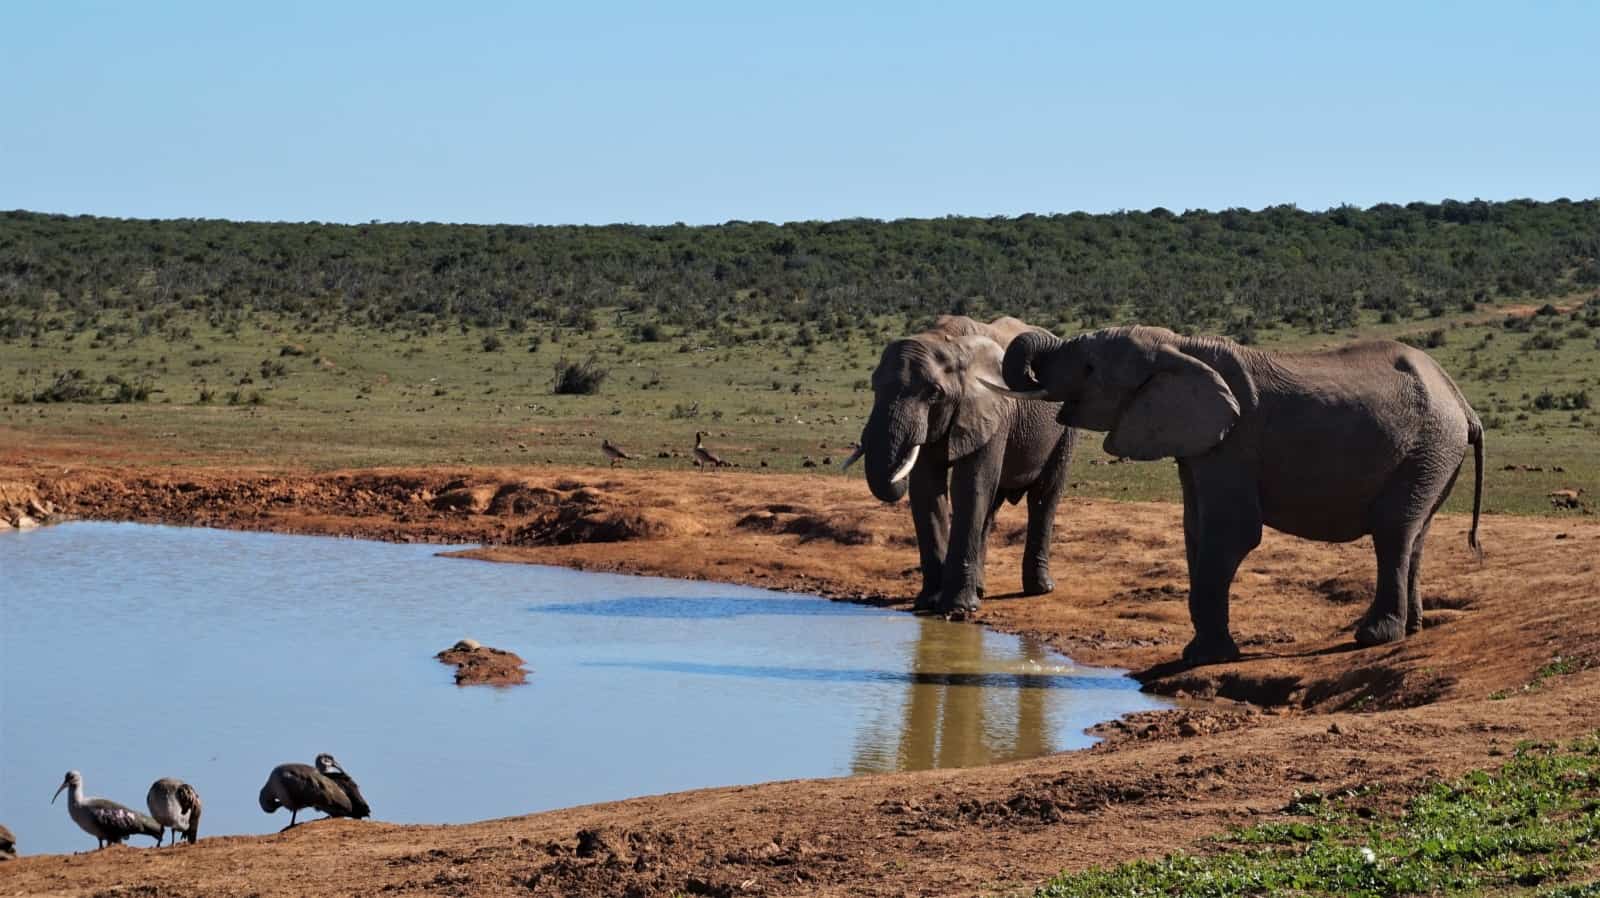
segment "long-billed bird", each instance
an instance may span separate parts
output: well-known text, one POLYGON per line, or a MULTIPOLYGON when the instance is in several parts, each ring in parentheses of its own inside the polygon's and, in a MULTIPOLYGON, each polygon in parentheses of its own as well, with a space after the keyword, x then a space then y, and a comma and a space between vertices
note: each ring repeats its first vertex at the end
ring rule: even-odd
POLYGON ((66 773, 63 781, 52 798, 52 804, 64 789, 68 791, 68 814, 80 828, 97 839, 97 850, 113 843, 120 843, 130 836, 142 834, 154 837, 159 844, 163 834, 162 826, 154 818, 107 799, 99 798, 85 798, 83 794, 82 775, 75 769, 66 773))
POLYGON ((287 763, 275 767, 259 794, 259 804, 263 811, 270 814, 282 806, 291 810, 291 823, 285 829, 295 826, 298 810, 309 807, 321 811, 331 817, 345 817, 364 818, 370 815, 370 810, 353 779, 347 774, 331 754, 321 753, 315 757, 315 767, 297 763, 287 763))
POLYGON ((611 442, 607 439, 603 439, 601 447, 603 453, 610 461, 610 466, 615 467, 622 460, 632 460, 636 458, 611 442))
POLYGON ((726 462, 703 446, 703 439, 707 434, 703 432, 697 432, 695 444, 693 450, 693 457, 703 471, 710 467, 719 467, 726 466, 726 462))
POLYGON ((16 858, 16 851, 15 838, 12 832, 5 825, 0 825, 0 861, 10 860, 16 858))
POLYGON ((163 826, 172 830, 172 844, 176 844, 180 832, 188 843, 193 844, 197 839, 202 806, 198 793, 189 784, 174 778, 163 778, 152 784, 147 794, 147 805, 152 816, 163 826))

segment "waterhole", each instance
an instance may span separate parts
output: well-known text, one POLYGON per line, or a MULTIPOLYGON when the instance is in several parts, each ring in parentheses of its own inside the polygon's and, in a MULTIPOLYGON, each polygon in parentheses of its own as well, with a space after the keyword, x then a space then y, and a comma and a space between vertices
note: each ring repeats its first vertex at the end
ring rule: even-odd
POLYGON ((396 822, 464 822, 646 794, 780 779, 987 764, 1089 745, 1084 727, 1161 703, 1115 671, 1079 667, 1035 641, 897 612, 717 583, 582 573, 563 569, 439 557, 440 547, 132 524, 71 523, 0 537, 0 820, 16 833, 23 854, 94 848, 51 795, 68 768, 83 772, 86 792, 142 809, 150 782, 171 775, 194 784, 205 803, 201 836, 274 832, 289 818, 260 812, 255 796, 273 765, 332 752, 359 782, 376 818, 396 822), (517 652, 532 670, 527 685, 504 689, 454 686, 451 669, 431 656, 464 636, 517 652))

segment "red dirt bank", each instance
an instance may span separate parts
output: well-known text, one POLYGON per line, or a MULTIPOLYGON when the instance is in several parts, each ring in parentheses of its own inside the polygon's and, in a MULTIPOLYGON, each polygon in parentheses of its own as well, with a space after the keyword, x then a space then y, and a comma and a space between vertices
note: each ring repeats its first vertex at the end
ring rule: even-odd
MULTIPOLYGON (((997 528, 981 623, 1042 637, 1081 661, 1131 667, 1155 691, 1250 701, 1148 715, 1101 727, 1109 741, 1096 749, 987 768, 730 787, 446 828, 330 820, 276 836, 205 839, 192 848, 163 851, 116 849, 89 856, 26 858, 0 868, 0 895, 532 895, 973 894, 1024 888, 1059 870, 1164 853, 1234 824, 1277 812, 1297 789, 1326 791, 1378 781, 1404 788, 1488 763, 1518 739, 1566 737, 1600 727, 1600 676, 1591 668, 1600 646, 1600 526, 1591 519, 1488 518, 1484 529, 1488 558, 1480 566, 1465 549, 1465 519, 1444 516, 1433 529, 1424 579, 1428 629, 1398 645, 1356 651, 1347 631, 1370 597, 1373 563, 1369 544, 1318 545, 1272 534, 1246 562, 1235 585, 1233 627, 1247 658, 1234 664, 1180 671, 1166 666, 1189 636, 1178 507, 1067 498, 1062 507, 1054 559, 1059 591, 1040 599, 1014 598, 1024 518, 1007 507, 997 528), (1536 672, 1556 657, 1573 659, 1578 673, 1539 679, 1536 672)), ((0 487, 81 516, 417 541, 489 543, 475 557, 721 580, 896 604, 915 588, 915 555, 903 508, 879 506, 858 483, 834 477, 717 473, 695 476, 587 469, 393 470, 322 474, 67 467, 0 466, 0 487)))

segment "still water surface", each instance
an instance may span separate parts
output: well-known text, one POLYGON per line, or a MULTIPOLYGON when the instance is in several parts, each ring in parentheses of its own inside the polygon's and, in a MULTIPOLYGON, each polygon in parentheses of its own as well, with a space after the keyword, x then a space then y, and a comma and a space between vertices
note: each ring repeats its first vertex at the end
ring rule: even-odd
POLYGON ((23 854, 81 850, 94 844, 49 797, 69 767, 83 771, 86 792, 144 809, 145 790, 159 776, 177 776, 195 785, 205 802, 202 835, 275 832, 288 814, 266 816, 255 795, 273 765, 331 751, 356 776, 378 819, 401 822, 462 822, 651 793, 788 778, 984 764, 1088 745, 1084 727, 1127 712, 1161 706, 1114 671, 1083 668, 1029 640, 900 613, 724 584, 583 573, 556 568, 440 558, 439 547, 132 524, 74 523, 0 536, 0 820, 17 834, 23 854), (530 662, 530 684, 509 689, 459 688, 432 654, 467 635, 517 652, 530 662))

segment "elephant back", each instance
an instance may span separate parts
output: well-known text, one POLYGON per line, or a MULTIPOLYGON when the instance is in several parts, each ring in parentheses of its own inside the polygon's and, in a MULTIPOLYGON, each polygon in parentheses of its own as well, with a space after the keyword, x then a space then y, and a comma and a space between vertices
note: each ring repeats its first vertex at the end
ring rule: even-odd
POLYGON ((1041 330, 1013 316, 1003 316, 986 323, 964 315, 940 315, 925 334, 941 336, 952 340, 970 336, 982 336, 993 340, 1003 351, 1019 334, 1041 330))

